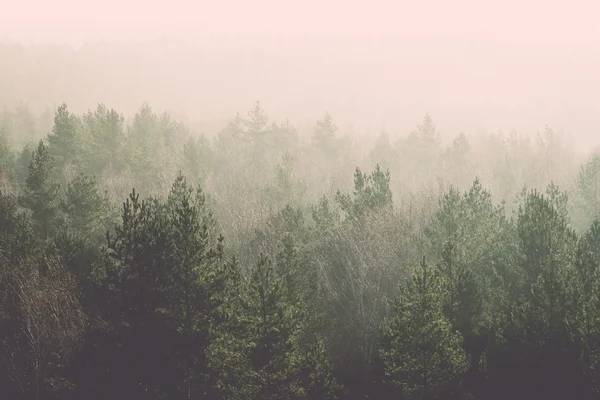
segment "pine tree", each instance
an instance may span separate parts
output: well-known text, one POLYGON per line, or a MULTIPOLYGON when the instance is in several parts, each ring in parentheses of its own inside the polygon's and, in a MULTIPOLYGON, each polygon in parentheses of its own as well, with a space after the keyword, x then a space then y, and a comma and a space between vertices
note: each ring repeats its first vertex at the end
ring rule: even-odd
POLYGON ((33 228, 28 217, 24 213, 19 211, 18 201, 15 196, 0 191, 0 257, 4 257, 10 264, 15 265, 21 260, 36 253, 37 242, 33 228))
POLYGON ((378 164, 370 175, 363 173, 357 167, 354 176, 354 183, 355 189, 352 197, 348 194, 342 194, 339 190, 336 196, 336 200, 339 204, 341 209, 345 212, 350 219, 357 222, 361 220, 364 215, 373 212, 389 211, 392 207, 392 193, 389 187, 390 177, 389 171, 383 172, 378 164))
POLYGON ((298 136, 297 129, 288 119, 279 124, 273 123, 270 129, 269 140, 269 146, 272 146, 272 150, 277 153, 291 152, 297 148, 298 142, 298 136))
POLYGON ((42 140, 32 153, 28 175, 26 179, 26 185, 20 199, 21 205, 32 211, 32 218, 39 227, 42 237, 46 238, 52 234, 55 228, 54 223, 58 213, 59 185, 52 178, 53 174, 54 162, 42 140))
POLYGON ((268 117, 266 114, 259 101, 257 101, 248 113, 247 118, 242 122, 246 129, 245 135, 253 146, 257 147, 262 145, 267 134, 268 117))
POLYGON ((306 184, 299 178, 294 170, 294 161, 290 153, 286 153, 283 157, 280 164, 276 166, 275 179, 273 184, 269 185, 265 188, 266 195, 269 199, 269 203, 276 207, 281 207, 288 204, 296 205, 297 206, 301 204, 302 198, 307 189, 306 184))
POLYGON ((255 377, 257 389, 256 398, 267 399, 279 399, 290 398, 290 386, 294 384, 294 366, 289 358, 293 356, 294 345, 293 338, 300 317, 297 310, 286 302, 287 289, 282 280, 276 275, 271 261, 262 254, 252 273, 248 294, 247 313, 250 321, 249 332, 251 338, 252 348, 249 356, 252 373, 255 377))
MULTIPOLYGON (((312 336, 310 312, 302 294, 297 297, 293 294, 302 289, 302 285, 295 285, 288 269, 289 265, 274 266, 269 258, 261 254, 256 266, 252 269, 250 279, 237 316, 232 316, 237 322, 236 327, 230 326, 228 333, 218 339, 221 344, 220 353, 226 361, 219 362, 221 382, 228 382, 225 386, 229 398, 276 399, 334 399, 340 389, 333 377, 332 365, 327 356, 323 341, 312 336), (232 382, 223 368, 228 364, 234 371, 238 371, 237 382, 232 382), (230 348, 237 348, 238 352, 227 351, 228 343, 230 348), (246 370, 239 366, 247 366, 246 370)), ((285 264, 288 257, 280 255, 279 259, 285 264)))
POLYGON ((132 125, 127 128, 127 143, 126 147, 128 155, 127 160, 127 164, 137 181, 138 188, 152 190, 156 184, 160 184, 158 177, 160 174, 162 165, 157 161, 161 160, 161 156, 160 152, 164 145, 164 139, 159 126, 159 117, 148 104, 144 104, 134 117, 132 125))
POLYGON ((108 167, 112 168, 115 172, 121 172, 124 166, 123 160, 124 156, 123 151, 125 143, 125 136, 123 127, 125 118, 113 109, 109 109, 103 104, 98 104, 96 110, 88 112, 83 118, 84 123, 91 140, 87 163, 90 171, 96 174, 100 174, 108 167))
POLYGON ((335 157, 337 148, 336 143, 336 132, 338 128, 334 123, 330 114, 327 112, 322 120, 317 121, 312 140, 313 145, 319 149, 325 154, 331 157, 335 157))
POLYGON ((574 216, 577 220, 577 225, 580 229, 585 230, 593 220, 597 218, 600 212, 600 154, 594 153, 591 157, 585 164, 581 166, 575 182, 575 201, 577 206, 574 211, 574 216))
POLYGON ((301 398, 308 400, 332 400, 337 399, 342 389, 335 379, 333 371, 333 366, 328 356, 324 340, 317 336, 312 344, 311 342, 301 360, 303 366, 300 373, 300 383, 299 383, 301 398))
POLYGON ((370 158, 373 163, 381 165, 383 169, 388 169, 396 165, 395 160, 395 154, 394 149, 391 143, 389 135, 384 130, 378 137, 370 154, 370 158))
POLYGON ((582 351, 581 355, 583 370, 591 382, 591 390, 596 396, 600 394, 600 273, 600 222, 597 218, 586 233, 581 237, 578 247, 576 262, 581 293, 581 306, 582 322, 581 326, 582 344, 582 351))
POLYGON ((97 242, 104 239, 105 234, 112 224, 113 217, 110 203, 106 195, 101 193, 96 178, 88 176, 84 174, 80 174, 74 179, 68 183, 65 198, 61 200, 61 209, 65 219, 66 227, 80 237, 88 239, 97 242))
POLYGON ((65 167, 69 167, 70 164, 77 164, 78 158, 81 154, 82 148, 81 139, 77 136, 79 135, 78 128, 79 121, 75 115, 71 114, 68 110, 67 105, 64 103, 59 106, 55 114, 53 130, 48 136, 48 151, 56 161, 56 173, 59 174, 63 172, 65 167))
POLYGON ((382 343, 381 356, 384 360, 386 377, 396 386, 400 388, 405 397, 424 399, 447 398, 459 390, 462 374, 467 370, 467 359, 462 346, 462 336, 453 330, 450 321, 443 315, 443 294, 442 283, 437 273, 425 264, 424 259, 419 269, 414 273, 412 278, 401 285, 400 296, 395 302, 393 315, 382 323, 382 343))
POLYGON ((110 367, 124 375, 120 391, 134 396, 147 391, 154 396, 171 395, 182 392, 194 397, 211 391, 206 355, 211 328, 218 322, 221 304, 227 300, 227 269, 223 259, 222 237, 215 237, 213 216, 206 206, 203 193, 188 186, 183 176, 179 176, 174 183, 167 201, 162 203, 156 199, 140 200, 134 190, 123 206, 122 221, 108 237, 108 256, 104 267, 97 272, 104 301, 104 310, 113 327, 109 337, 117 343, 107 343, 108 351, 114 352, 121 346, 125 346, 110 362, 110 367))
POLYGON ((441 138, 431 117, 427 113, 423 119, 422 123, 418 125, 416 130, 412 131, 406 139, 399 144, 399 151, 401 159, 404 161, 404 173, 403 180, 411 187, 421 184, 432 177, 436 168, 436 164, 440 152, 441 138))
POLYGON ((503 206, 493 205, 491 193, 484 189, 477 178, 470 189, 461 195, 457 189, 451 188, 444 194, 433 222, 426 228, 425 235, 429 242, 431 254, 438 259, 438 270, 443 280, 446 295, 444 313, 464 338, 464 347, 470 355, 472 376, 482 372, 479 365, 486 349, 495 338, 501 321, 500 316, 509 300, 508 292, 515 280, 514 261, 511 257, 515 246, 511 224, 505 219, 503 206))
POLYGON ((547 197, 536 192, 528 193, 518 211, 516 226, 520 256, 520 271, 522 275, 521 295, 513 300, 508 310, 508 320, 504 335, 514 352, 508 356, 513 357, 513 371, 520 371, 522 381, 515 390, 521 390, 525 394, 539 393, 547 398, 561 398, 580 391, 581 367, 578 360, 580 352, 578 334, 581 323, 579 307, 580 292, 575 265, 576 245, 576 236, 570 227, 565 211, 566 197, 551 188, 547 197), (539 389, 543 381, 545 387, 539 389))
POLYGON ((0 190, 7 190, 8 188, 9 180, 13 180, 14 155, 10 149, 9 144, 9 139, 7 133, 6 133, 0 129, 0 190))

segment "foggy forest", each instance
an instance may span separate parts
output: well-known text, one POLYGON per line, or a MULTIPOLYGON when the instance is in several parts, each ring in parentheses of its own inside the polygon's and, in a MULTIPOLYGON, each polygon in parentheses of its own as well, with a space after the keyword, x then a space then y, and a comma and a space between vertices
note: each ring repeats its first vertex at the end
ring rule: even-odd
POLYGON ((117 2, 87 12, 73 2, 61 0, 56 7, 17 5, 0 19, 0 399, 67 399, 308 399, 471 399, 600 399, 600 79, 600 47, 587 27, 593 11, 567 14, 550 5, 545 16, 531 5, 510 23, 499 17, 480 24, 486 6, 460 4, 478 15, 433 13, 428 24, 426 6, 398 8, 402 24, 373 5, 362 14, 354 5, 325 7, 318 16, 302 6, 288 12, 273 2, 230 12, 226 6, 206 6, 197 20, 148 6, 146 18, 135 19, 135 5, 111 13, 117 2), (571 31, 563 35, 541 19, 571 31), (114 24, 94 24, 94 16, 114 24), (155 21, 169 21, 161 31, 155 21))

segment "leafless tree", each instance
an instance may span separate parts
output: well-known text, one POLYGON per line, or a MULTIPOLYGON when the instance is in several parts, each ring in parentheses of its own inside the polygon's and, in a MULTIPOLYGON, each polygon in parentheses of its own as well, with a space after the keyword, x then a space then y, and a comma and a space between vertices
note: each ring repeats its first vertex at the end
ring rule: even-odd
POLYGON ((36 399, 45 397, 45 394, 62 388, 67 383, 56 378, 54 372, 65 367, 73 353, 80 345, 86 322, 86 317, 80 303, 77 287, 74 277, 56 259, 45 259, 40 261, 31 259, 21 261, 18 265, 10 264, 6 259, 0 259, 0 287, 2 291, 2 322, 7 329, 3 329, 0 339, 2 346, 0 353, 0 362, 5 373, 14 386, 15 393, 20 398, 36 399))

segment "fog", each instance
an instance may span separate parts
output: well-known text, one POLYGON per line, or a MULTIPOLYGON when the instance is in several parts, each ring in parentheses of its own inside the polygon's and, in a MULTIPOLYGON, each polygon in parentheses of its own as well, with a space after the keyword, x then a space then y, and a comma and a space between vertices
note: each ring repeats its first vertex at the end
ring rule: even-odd
POLYGON ((2 105, 13 105, 23 101, 39 112, 64 100, 76 111, 85 111, 101 101, 130 115, 145 101, 159 109, 166 109, 195 121, 225 121, 259 99, 274 119, 290 118, 296 124, 308 123, 326 111, 334 115, 338 124, 362 139, 385 130, 393 135, 406 135, 427 111, 434 117, 443 135, 514 130, 528 134, 542 130, 546 124, 570 137, 581 151, 597 144, 595 140, 600 120, 597 72, 600 68, 600 29, 594 21, 598 8, 593 2, 575 2, 507 1, 495 5, 476 1, 442 2, 309 2, 293 3, 270 1, 246 2, 211 2, 173 1, 167 6, 159 2, 107 1, 98 3, 61 0, 57 2, 22 1, 10 4, 0 16, 0 38, 4 39, 0 79, 2 105))
POLYGON ((392 399, 438 400, 584 400, 600 398, 600 29, 595 2, 507 1, 344 2, 226 1, 0 1, 0 398, 31 400, 86 399, 345 400, 392 399))

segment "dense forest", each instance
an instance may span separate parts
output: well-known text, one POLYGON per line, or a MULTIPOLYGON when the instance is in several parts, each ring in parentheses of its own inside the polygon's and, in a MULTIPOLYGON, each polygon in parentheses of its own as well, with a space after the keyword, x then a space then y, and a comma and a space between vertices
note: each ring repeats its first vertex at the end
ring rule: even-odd
POLYGON ((329 113, 317 118, 310 132, 301 132, 289 121, 271 121, 259 101, 210 136, 199 134, 172 116, 144 105, 131 117, 102 104, 82 114, 71 112, 65 103, 45 114, 34 114, 24 106, 3 111, 0 118, 0 398, 14 399, 591 399, 600 397, 600 220, 596 220, 600 205, 600 154, 581 154, 571 149, 567 138, 546 125, 536 135, 506 134, 458 135, 448 143, 442 140, 432 116, 425 115, 418 127, 397 139, 384 131, 369 148, 349 137, 329 113))

